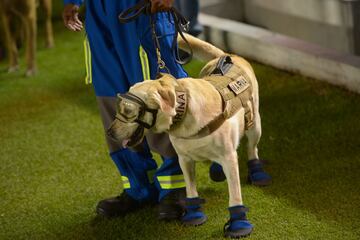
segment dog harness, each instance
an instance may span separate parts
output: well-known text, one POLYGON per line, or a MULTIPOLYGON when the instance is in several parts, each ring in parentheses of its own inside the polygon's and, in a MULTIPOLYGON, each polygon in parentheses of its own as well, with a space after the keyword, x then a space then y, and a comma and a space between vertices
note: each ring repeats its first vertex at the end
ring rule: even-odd
POLYGON ((253 89, 251 83, 251 79, 244 70, 237 66, 233 64, 230 56, 224 56, 219 59, 217 64, 214 69, 209 76, 206 76, 203 78, 213 85, 221 95, 223 102, 223 112, 222 114, 224 119, 228 119, 235 115, 243 107, 245 111, 245 126, 248 130, 253 124, 253 102, 252 95, 253 89))
MULTIPOLYGON (((240 109, 244 108, 245 114, 245 129, 249 129, 254 123, 253 103, 252 94, 253 90, 250 78, 244 70, 233 64, 230 56, 226 55, 218 60, 217 64, 205 71, 211 73, 203 78, 215 87, 222 97, 223 107, 223 112, 204 127, 196 134, 186 138, 201 138, 209 135, 219 128, 225 121, 235 115, 240 109)), ((177 114, 173 120, 174 123, 171 128, 173 130, 178 125, 177 123, 181 122, 185 114, 187 102, 186 97, 187 99, 186 93, 180 89, 176 91, 177 93, 177 98, 178 106, 176 110, 177 114)))

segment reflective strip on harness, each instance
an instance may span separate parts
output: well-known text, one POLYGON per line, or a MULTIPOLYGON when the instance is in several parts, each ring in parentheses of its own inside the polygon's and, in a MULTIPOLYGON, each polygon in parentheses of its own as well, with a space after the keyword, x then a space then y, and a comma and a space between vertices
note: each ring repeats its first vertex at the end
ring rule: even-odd
POLYGON ((148 57, 146 52, 140 44, 139 51, 139 55, 141 63, 143 76, 143 80, 150 80, 150 73, 149 66, 148 57))
POLYGON ((157 179, 162 189, 172 189, 181 188, 185 187, 185 183, 184 176, 182 175, 174 175, 170 176, 157 176, 157 179))
POLYGON ((123 185, 123 188, 126 189, 130 189, 131 186, 129 181, 127 177, 125 176, 121 176, 122 181, 123 185))
POLYGON ((87 37, 86 39, 85 37, 83 45, 84 43, 85 60, 86 73, 85 82, 87 84, 92 84, 92 65, 91 60, 92 62, 91 56, 91 52, 89 42, 87 37))

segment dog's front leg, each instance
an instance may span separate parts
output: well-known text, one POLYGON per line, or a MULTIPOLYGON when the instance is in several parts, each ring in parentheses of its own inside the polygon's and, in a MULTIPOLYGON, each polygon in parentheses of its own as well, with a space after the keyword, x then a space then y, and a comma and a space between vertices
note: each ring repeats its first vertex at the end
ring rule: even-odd
POLYGON ((241 192, 240 178, 239 175, 238 160, 236 151, 233 152, 226 155, 229 155, 224 157, 226 158, 221 162, 226 178, 227 178, 229 194, 229 207, 235 206, 243 204, 241 192))
POLYGON ((198 197, 198 193, 196 188, 195 175, 195 162, 189 158, 183 156, 179 156, 179 161, 184 177, 186 185, 186 189, 187 197, 185 200, 185 204, 186 212, 181 221, 186 225, 198 226, 206 222, 207 218, 205 214, 202 211, 201 206, 204 202, 204 200, 198 197))
POLYGON ((229 221, 225 225, 225 236, 235 238, 243 237, 249 235, 252 231, 253 227, 246 217, 247 208, 243 204, 241 193, 241 189, 239 173, 238 164, 238 157, 236 151, 234 150, 226 156, 221 163, 228 182, 229 196, 229 207, 230 217, 229 221))
POLYGON ((182 170, 184 177, 184 178, 186 185, 186 192, 187 198, 194 198, 198 197, 198 194, 196 186, 195 175, 195 162, 193 161, 189 158, 181 156, 179 156, 179 160, 180 166, 182 170))

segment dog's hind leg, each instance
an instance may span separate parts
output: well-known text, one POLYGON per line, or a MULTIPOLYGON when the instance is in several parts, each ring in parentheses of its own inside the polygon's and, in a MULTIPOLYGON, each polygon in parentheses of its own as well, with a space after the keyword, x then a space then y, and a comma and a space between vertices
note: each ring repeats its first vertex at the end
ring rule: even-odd
POLYGON ((255 101, 254 108, 254 125, 249 129, 245 133, 248 139, 248 144, 247 148, 248 154, 248 182, 254 185, 259 186, 265 186, 270 185, 272 180, 271 176, 264 171, 263 166, 263 161, 259 160, 258 151, 258 144, 260 140, 261 136, 261 120, 260 115, 258 109, 258 101, 255 101))
POLYGON ((259 159, 258 152, 258 144, 260 140, 262 131, 261 126, 261 122, 260 115, 258 111, 257 110, 254 114, 254 125, 249 129, 245 131, 248 141, 247 150, 248 156, 248 160, 257 159, 259 159))
POLYGON ((204 202, 204 200, 198 197, 198 193, 196 188, 195 175, 195 162, 190 159, 183 157, 179 156, 179 161, 184 177, 186 185, 186 189, 187 197, 185 200, 185 207, 186 211, 185 215, 181 218, 182 223, 186 225, 196 226, 201 225, 206 222, 207 218, 205 214, 202 211, 201 206, 204 202))
POLYGON ((43 4, 42 4, 45 11, 46 27, 45 31, 46 33, 46 43, 45 43, 47 48, 51 48, 54 47, 53 27, 52 26, 52 0, 42 0, 43 4))

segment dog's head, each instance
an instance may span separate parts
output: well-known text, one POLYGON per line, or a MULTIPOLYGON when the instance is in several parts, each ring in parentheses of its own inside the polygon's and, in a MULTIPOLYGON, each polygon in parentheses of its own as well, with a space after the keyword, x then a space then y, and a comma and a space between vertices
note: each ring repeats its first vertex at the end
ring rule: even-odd
POLYGON ((164 132, 168 130, 172 123, 172 119, 176 114, 175 105, 176 103, 175 94, 176 79, 169 75, 165 74, 159 80, 149 80, 136 84, 130 88, 129 92, 125 94, 119 94, 118 97, 116 117, 107 132, 115 141, 122 141, 123 147, 134 147, 141 143, 148 130, 158 133, 164 132))

